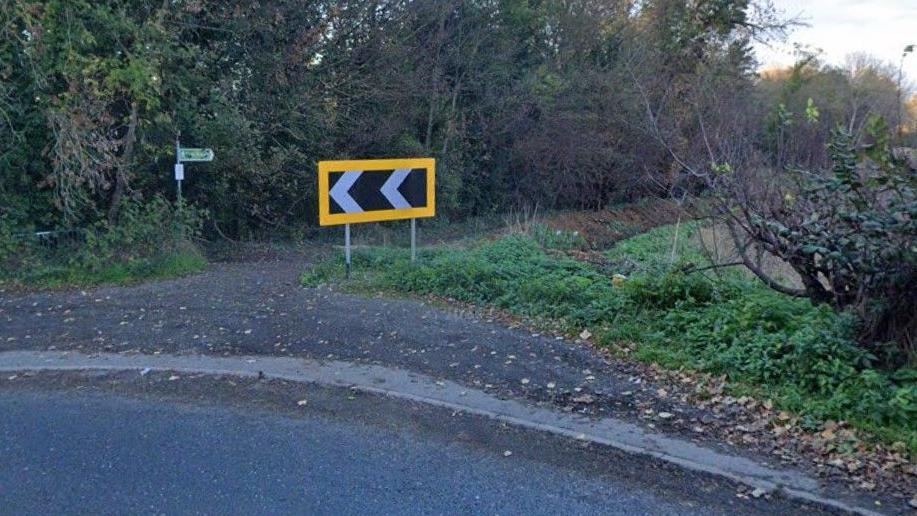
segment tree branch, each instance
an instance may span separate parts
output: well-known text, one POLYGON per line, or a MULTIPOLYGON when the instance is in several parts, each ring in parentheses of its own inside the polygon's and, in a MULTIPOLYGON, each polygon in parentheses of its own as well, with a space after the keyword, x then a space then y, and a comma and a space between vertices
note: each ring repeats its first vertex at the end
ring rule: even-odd
POLYGON ((684 269, 683 271, 685 274, 689 274, 713 269, 729 267, 744 265, 746 263, 743 261, 733 261, 735 262, 720 263, 702 267, 689 267, 684 269))
POLYGON ((752 260, 747 253, 747 244, 740 239, 732 224, 727 225, 743 263, 749 270, 770 288, 778 292, 794 297, 809 297, 805 289, 792 288, 782 284, 770 276, 752 260))

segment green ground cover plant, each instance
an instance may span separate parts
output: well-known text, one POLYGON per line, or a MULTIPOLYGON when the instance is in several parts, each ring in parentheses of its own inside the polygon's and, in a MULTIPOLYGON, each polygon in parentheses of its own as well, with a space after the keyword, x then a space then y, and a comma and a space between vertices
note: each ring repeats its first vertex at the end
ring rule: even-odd
MULTIPOLYGON (((421 250, 417 264, 412 264, 403 249, 366 248, 355 251, 350 288, 447 297, 464 302, 497 307, 524 316, 557 322, 571 335, 588 328, 599 344, 613 349, 629 346, 638 360, 657 363, 665 367, 726 375, 734 389, 773 399, 777 407, 800 415, 803 423, 817 429, 822 422, 843 420, 888 442, 904 441, 911 453, 917 452, 917 370, 907 366, 892 370, 856 343, 857 319, 851 315, 777 293, 737 269, 719 275, 685 272, 688 264, 703 264, 705 259, 694 239, 699 227, 697 223, 681 224, 673 253, 675 226, 666 226, 621 242, 605 254, 611 264, 605 270, 544 247, 533 236, 513 235, 465 248, 438 248, 421 250)), ((342 261, 336 256, 320 263, 302 276, 304 285, 313 286, 343 278, 342 261)))
POLYGON ((117 224, 100 222, 88 228, 43 233, 29 232, 15 232, 0 220, 0 285, 7 284, 29 288, 47 288, 132 283, 144 280, 175 277, 202 271, 208 262, 193 241, 200 231, 201 215, 196 209, 186 206, 177 208, 164 199, 156 198, 143 203, 125 202, 117 224))

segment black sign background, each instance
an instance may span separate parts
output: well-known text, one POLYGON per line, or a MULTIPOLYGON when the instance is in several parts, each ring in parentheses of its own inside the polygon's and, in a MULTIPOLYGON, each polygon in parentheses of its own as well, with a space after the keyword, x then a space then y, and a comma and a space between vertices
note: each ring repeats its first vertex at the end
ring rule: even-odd
MULTIPOLYGON (((394 208, 381 192, 381 188, 394 171, 388 170, 386 171, 364 171, 359 178, 349 190, 351 196, 364 211, 390 210, 394 208)), ((423 168, 417 168, 412 170, 397 189, 413 208, 427 207, 427 171, 423 168)), ((329 172, 329 190, 332 189, 345 172, 329 172)), ((345 213, 333 198, 329 196, 330 202, 330 214, 338 214, 345 213)))

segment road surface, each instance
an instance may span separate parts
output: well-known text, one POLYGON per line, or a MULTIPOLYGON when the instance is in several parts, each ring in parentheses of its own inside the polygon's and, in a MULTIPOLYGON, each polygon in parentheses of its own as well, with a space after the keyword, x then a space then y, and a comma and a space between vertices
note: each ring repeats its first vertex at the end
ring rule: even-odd
POLYGON ((477 513, 496 514, 719 514, 803 511, 801 507, 779 499, 737 498, 737 486, 603 450, 587 449, 571 441, 513 429, 477 418, 373 396, 356 397, 345 390, 309 388, 304 392, 289 392, 277 387, 240 387, 232 379, 187 382, 170 394, 154 395, 158 385, 165 389, 174 383, 151 374, 146 386, 136 384, 116 394, 110 388, 121 380, 96 379, 104 388, 75 390, 76 383, 55 390, 24 388, 0 391, 0 514, 86 513, 317 514, 405 514, 477 513))

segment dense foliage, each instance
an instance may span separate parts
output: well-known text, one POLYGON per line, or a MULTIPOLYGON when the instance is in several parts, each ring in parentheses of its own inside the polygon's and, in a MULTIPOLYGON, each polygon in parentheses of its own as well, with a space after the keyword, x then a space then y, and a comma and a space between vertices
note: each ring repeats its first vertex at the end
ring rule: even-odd
MULTIPOLYGON (((682 237, 676 243, 676 263, 670 263, 674 227, 665 227, 620 243, 607 256, 626 277, 622 282, 588 264, 546 249, 527 236, 512 236, 466 249, 441 249, 422 252, 418 266, 412 265, 403 251, 376 249, 359 250, 354 257, 358 285, 368 288, 442 296, 473 303, 496 306, 523 315, 561 321, 572 335, 588 328, 602 344, 614 348, 636 345, 635 356, 640 359, 727 376, 737 384, 774 399, 780 406, 812 418, 813 424, 822 419, 846 420, 891 441, 906 440, 911 450, 917 449, 917 386, 913 369, 902 368, 892 373, 877 368, 878 359, 855 344, 856 318, 784 296, 737 272, 719 278, 681 272, 687 262, 696 263, 705 257, 690 239, 697 226, 681 226, 682 237)), ((321 264, 303 276, 304 284, 315 285, 342 275, 341 260, 335 259, 321 264)))
POLYGON ((177 209, 160 196, 143 203, 132 201, 121 201, 119 222, 115 224, 102 220, 85 229, 34 233, 16 233, 5 220, 0 219, 0 285, 7 283, 35 286, 88 285, 111 283, 125 283, 145 279, 176 276, 202 270, 207 263, 192 241, 200 234, 202 215, 198 210, 184 206, 177 209))
MULTIPOLYGON (((650 77, 680 85, 685 90, 709 69, 748 87, 753 79, 747 42, 762 22, 747 12, 747 1, 713 0, 696 4, 667 0, 649 2, 577 0, 561 2, 497 1, 248 1, 2 0, 0 12, 0 209, 19 229, 85 226, 105 217, 114 223, 122 198, 147 199, 159 194, 174 195, 170 172, 174 140, 179 130, 184 145, 214 147, 215 163, 188 166, 186 195, 211 213, 207 232, 239 237, 315 222, 315 162, 327 158, 433 155, 438 159, 440 212, 454 217, 502 209, 518 203, 557 207, 596 207, 653 190, 671 165, 665 149, 648 143, 640 84, 650 77)), ((677 127, 691 113, 675 112, 677 127)), ((669 100, 651 92, 653 103, 669 100)))
POLYGON ((806 297, 813 301, 856 312, 866 325, 862 337, 868 343, 898 342, 903 347, 897 355, 901 360, 914 351, 917 322, 917 175, 890 153, 887 132, 874 128, 871 143, 858 146, 850 133, 842 129, 835 133, 829 144, 831 171, 827 174, 803 170, 792 171, 793 179, 775 187, 769 195, 760 195, 753 201, 742 203, 726 200, 725 205, 733 209, 727 217, 736 233, 744 231, 756 245, 788 264, 801 280, 803 287, 796 289, 780 285, 752 262, 745 248, 741 249, 746 264, 767 282, 785 292, 806 297))

